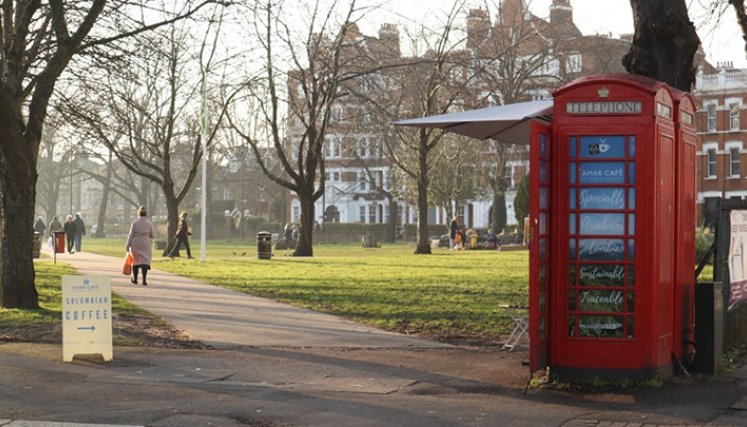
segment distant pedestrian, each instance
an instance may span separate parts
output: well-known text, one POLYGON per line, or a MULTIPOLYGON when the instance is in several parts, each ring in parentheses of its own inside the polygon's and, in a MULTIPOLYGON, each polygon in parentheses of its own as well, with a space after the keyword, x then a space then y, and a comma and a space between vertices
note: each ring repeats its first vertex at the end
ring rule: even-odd
POLYGON ((188 259, 192 259, 190 246, 189 245, 189 238, 188 238, 191 234, 187 220, 188 216, 188 212, 183 212, 180 217, 175 235, 176 242, 174 246, 168 255, 170 257, 174 257, 176 252, 177 254, 181 246, 184 246, 185 250, 186 250, 188 259))
POLYGON ((37 233, 40 235, 44 235, 45 232, 47 227, 41 216, 39 216, 36 221, 33 228, 35 233, 37 233))
POLYGON ((132 266, 132 275, 131 282, 138 285, 138 275, 140 270, 142 270, 142 285, 147 287, 147 273, 150 268, 152 257, 153 224, 146 218, 148 210, 142 206, 137 209, 138 219, 132 222, 126 245, 126 251, 130 253, 133 259, 132 266))
POLYGON ((74 222, 76 230, 75 235, 75 250, 80 253, 81 249, 82 237, 86 234, 85 229, 85 224, 80 216, 80 213, 76 213, 74 222))
POLYGON ((457 234, 459 230, 458 222, 458 217, 454 216, 451 222, 450 227, 450 233, 449 237, 450 241, 450 249, 455 249, 456 239, 457 234))
POLYGON ((63 226, 60 222, 56 216, 54 216, 50 222, 49 231, 51 236, 53 233, 65 231, 64 230, 63 226))
POLYGON ((74 254, 74 241, 76 233, 76 227, 72 215, 68 215, 67 220, 63 226, 66 237, 67 243, 67 248, 68 254, 74 254))

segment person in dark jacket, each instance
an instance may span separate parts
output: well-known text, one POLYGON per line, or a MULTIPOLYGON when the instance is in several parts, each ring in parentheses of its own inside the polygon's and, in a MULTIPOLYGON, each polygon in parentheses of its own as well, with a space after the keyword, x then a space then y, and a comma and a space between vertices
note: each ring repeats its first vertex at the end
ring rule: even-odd
POLYGON ((74 247, 76 231, 76 226, 73 220, 73 216, 68 214, 67 219, 64 225, 64 231, 66 235, 67 245, 67 250, 69 254, 74 254, 74 247))
POLYGON ((75 217, 74 222, 76 229, 74 241, 75 243, 75 249, 77 252, 81 252, 81 247, 82 237, 86 234, 85 229, 85 225, 81 217, 80 218, 80 213, 76 213, 75 217))
POLYGON ((458 222, 458 217, 454 216, 450 225, 450 233, 449 237, 450 241, 450 249, 455 249, 455 242, 456 236, 459 230, 458 222))
POLYGON ((47 227, 41 216, 39 216, 36 221, 33 228, 35 233, 36 232, 40 235, 44 235, 45 231, 46 231, 47 227))
POLYGON ((186 250, 188 259, 192 259, 190 247, 188 238, 191 234, 188 224, 187 220, 188 214, 187 212, 183 212, 180 217, 180 221, 179 221, 175 235, 176 243, 168 255, 170 257, 174 257, 175 253, 179 251, 181 246, 184 246, 185 250, 186 250))

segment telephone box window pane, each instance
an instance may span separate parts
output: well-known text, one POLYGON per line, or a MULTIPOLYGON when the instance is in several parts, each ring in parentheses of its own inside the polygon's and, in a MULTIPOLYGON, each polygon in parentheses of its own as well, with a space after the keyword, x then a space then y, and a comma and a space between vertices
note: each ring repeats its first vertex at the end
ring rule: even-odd
POLYGON ((625 268, 623 265, 607 264, 580 264, 578 274, 579 286, 614 286, 619 287, 624 286, 624 274, 625 268))
POLYGON ((546 292, 541 292, 540 291, 538 304, 540 313, 544 313, 546 310, 546 292))
POLYGON ((540 339, 541 338, 545 338, 546 334, 545 329, 546 331, 545 324, 545 318, 543 317, 542 316, 539 320, 539 330, 538 330, 540 339))
POLYGON ((576 189, 570 189, 569 198, 569 207, 571 210, 575 210, 576 208, 576 189))
POLYGON ((575 316, 569 316, 568 327, 568 335, 572 337, 578 335, 576 334, 575 321, 575 316))
POLYGON ((574 137, 570 137, 569 144, 569 153, 571 158, 576 158, 576 138, 574 137))
POLYGON ((633 239, 629 239, 628 242, 628 258, 629 260, 633 260, 635 256, 635 240, 633 239))
POLYGON ((620 290, 580 290, 578 297, 578 310, 586 312, 610 312, 621 313, 625 311, 625 302, 624 292, 620 290))
POLYGON ((628 234, 635 234, 635 214, 628 214, 628 234))
POLYGON ((635 292, 633 291, 628 291, 627 294, 628 303, 627 304, 627 311, 631 313, 635 312, 635 292))
POLYGON ((633 338, 634 336, 634 318, 630 315, 627 319, 627 328, 628 338, 633 338))
POLYGON ((576 241, 574 238, 570 238, 572 239, 569 239, 569 258, 572 260, 576 259, 576 241))
POLYGON ((539 208, 544 210, 548 208, 548 195, 547 188, 545 187, 540 187, 539 192, 539 208))
POLYGON ((547 258, 547 239, 543 238, 539 239, 539 257, 540 261, 545 261, 547 258))
POLYGON ((582 162, 580 165, 580 169, 579 173, 580 177, 579 182, 582 184, 624 184, 625 182, 624 162, 582 162))
POLYGON ((539 164, 539 179, 540 183, 544 183, 543 184, 548 182, 548 173, 547 169, 548 169, 547 161, 540 161, 539 164))
POLYGON ((635 182, 635 162, 630 162, 628 165, 628 171, 629 169, 628 178, 628 183, 630 184, 634 184, 635 182))
POLYGON ((574 289, 569 291, 568 307, 569 311, 576 311, 576 297, 574 289))
POLYGON ((576 234, 576 214, 570 214, 569 217, 569 234, 574 235, 576 234))
POLYGON ((612 338, 624 338, 624 316, 597 316, 587 315, 585 316, 579 316, 578 336, 585 337, 612 338))
POLYGON ((576 285, 576 279, 577 277, 575 264, 572 263, 568 265, 569 277, 569 285, 572 286, 576 285))
POLYGON ((578 255, 580 260, 588 261, 592 260, 599 261, 624 261, 624 239, 579 239, 578 248, 578 255))
POLYGON ((538 274, 538 280, 540 287, 541 288, 545 288, 547 284, 547 268, 548 268, 547 264, 540 264, 538 274))
POLYGON ((579 204, 581 209, 599 209, 604 210, 621 209, 625 209, 625 193, 623 188, 583 188, 579 190, 580 200, 579 198, 579 204))
POLYGON ((576 163, 574 162, 570 162, 569 165, 569 176, 570 184, 575 184, 576 182, 576 163))
POLYGON ((607 213, 582 213, 580 216, 580 234, 589 235, 623 235, 625 231, 625 214, 607 213))
POLYGON ((635 283, 635 268, 633 265, 629 265, 628 268, 628 286, 630 287, 634 287, 635 283))
POLYGON ((549 146, 548 142, 548 138, 546 134, 540 134, 540 158, 545 159, 549 158, 548 154, 548 150, 549 146))
POLYGON ((543 213, 539 213, 539 233, 542 237, 543 236, 547 235, 547 214, 543 213))
POLYGON ((582 136, 580 139, 580 157, 588 159, 596 159, 621 158, 625 157, 625 136, 582 136))
POLYGON ((635 189, 631 188, 628 191, 628 208, 631 209, 635 209, 635 189))
POLYGON ((630 136, 628 144, 629 157, 634 158, 635 156, 635 145, 636 141, 635 136, 630 136))

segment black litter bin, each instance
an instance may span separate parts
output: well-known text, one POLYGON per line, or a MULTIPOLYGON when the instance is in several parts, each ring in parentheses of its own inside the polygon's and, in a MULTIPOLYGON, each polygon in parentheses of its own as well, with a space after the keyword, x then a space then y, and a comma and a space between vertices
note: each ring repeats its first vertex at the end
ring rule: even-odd
POLYGON ((32 257, 35 258, 40 258, 41 246, 42 241, 41 240, 41 233, 37 232, 34 232, 33 236, 32 245, 32 257))
POLYGON ((272 237, 271 233, 262 231, 257 233, 257 255, 258 259, 271 259, 272 255, 272 237))

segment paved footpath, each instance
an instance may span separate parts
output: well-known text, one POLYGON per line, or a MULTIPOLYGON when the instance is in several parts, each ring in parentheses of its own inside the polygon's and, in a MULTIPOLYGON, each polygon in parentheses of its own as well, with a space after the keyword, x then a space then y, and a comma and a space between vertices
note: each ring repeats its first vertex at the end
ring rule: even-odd
POLYGON ((526 352, 501 352, 496 349, 447 345, 378 330, 334 317, 260 299, 157 271, 149 273, 149 287, 133 286, 121 272, 121 259, 82 253, 58 256, 84 274, 113 276, 114 292, 159 315, 213 348, 208 350, 116 347, 111 364, 85 358, 63 364, 59 344, 0 343, 0 426, 25 427, 66 427, 92 425, 173 427, 192 426, 480 426, 629 427, 652 426, 747 426, 747 370, 697 381, 680 378, 656 388, 593 393, 545 389, 522 390, 527 378, 526 352))
POLYGON ((113 291, 137 305, 160 315, 177 328, 185 331, 198 340, 215 348, 227 348, 241 346, 284 347, 385 348, 443 348, 447 345, 414 337, 383 331, 337 317, 288 305, 203 283, 157 270, 151 270, 148 275, 149 287, 131 284, 129 277, 121 274, 123 259, 82 252, 71 255, 58 253, 58 259, 73 266, 82 274, 111 276, 113 291))

